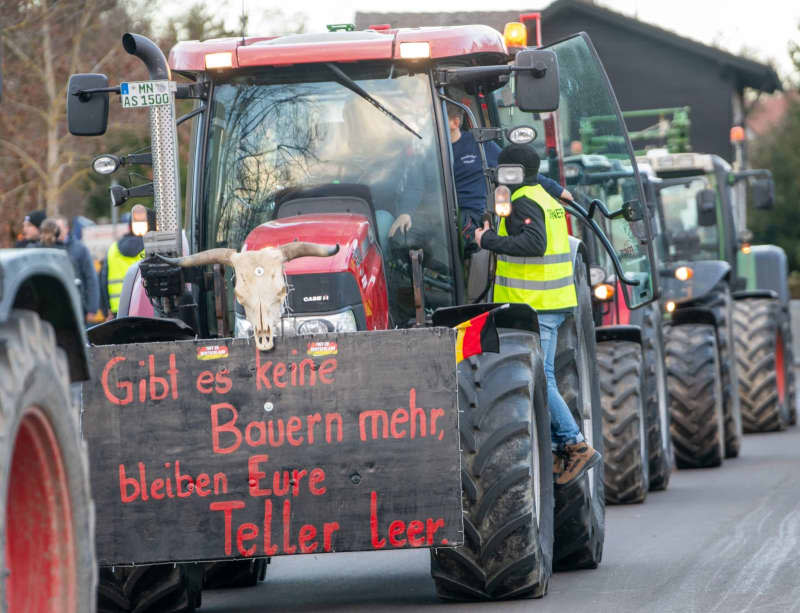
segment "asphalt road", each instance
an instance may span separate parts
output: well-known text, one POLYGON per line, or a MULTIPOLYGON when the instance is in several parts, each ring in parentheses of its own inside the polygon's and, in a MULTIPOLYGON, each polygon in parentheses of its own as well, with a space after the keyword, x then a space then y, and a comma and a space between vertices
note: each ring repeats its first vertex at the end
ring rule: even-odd
POLYGON ((668 491, 650 494, 644 505, 608 508, 604 560, 597 570, 555 574, 545 599, 492 603, 443 605, 436 597, 430 575, 428 550, 287 557, 274 559, 268 570, 266 581, 255 588, 204 592, 202 612, 225 613, 347 611, 462 611, 626 613, 643 611, 687 613, 800 612, 800 428, 795 427, 786 432, 746 436, 739 459, 726 461, 723 468, 674 472, 668 491))

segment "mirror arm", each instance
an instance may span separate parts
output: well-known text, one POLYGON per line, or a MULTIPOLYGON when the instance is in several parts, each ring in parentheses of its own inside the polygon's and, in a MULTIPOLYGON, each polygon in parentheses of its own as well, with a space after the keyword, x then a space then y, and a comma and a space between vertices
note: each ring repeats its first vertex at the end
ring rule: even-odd
POLYGON ((576 202, 560 198, 566 210, 577 217, 593 231, 611 258, 612 263, 620 281, 628 285, 640 285, 640 280, 629 278, 623 270, 615 250, 602 230, 592 218, 592 214, 595 209, 599 209, 607 217, 611 219, 621 216, 621 211, 610 214, 604 204, 600 201, 595 199, 591 203, 588 211, 576 202))
POLYGON ((768 169, 754 169, 750 170, 746 170, 733 172, 728 175, 729 179, 728 180, 729 184, 733 185, 739 181, 751 178, 758 177, 764 178, 772 180, 773 178, 771 171, 768 169))
POLYGON ((88 101, 92 96, 93 94, 104 93, 120 93, 120 87, 116 86, 117 87, 98 88, 79 90, 70 93, 75 96, 78 96, 81 101, 84 102, 88 101))

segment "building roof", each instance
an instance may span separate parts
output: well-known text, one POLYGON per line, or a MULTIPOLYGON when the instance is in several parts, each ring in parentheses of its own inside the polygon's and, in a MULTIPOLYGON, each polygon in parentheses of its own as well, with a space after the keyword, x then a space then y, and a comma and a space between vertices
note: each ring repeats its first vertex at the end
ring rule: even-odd
POLYGON ((768 92, 783 89, 779 77, 771 66, 730 53, 721 49, 698 42, 675 33, 583 0, 557 0, 542 11, 542 21, 545 25, 548 20, 555 20, 565 15, 579 13, 593 19, 601 20, 621 28, 629 30, 716 62, 722 66, 731 69, 737 74, 741 86, 768 92))
MULTIPOLYGON (((547 33, 547 23, 569 16, 581 15, 591 20, 600 20, 619 28, 629 30, 715 62, 721 66, 734 72, 740 86, 768 92, 782 89, 780 79, 772 67, 681 36, 675 33, 583 0, 557 0, 541 11, 543 30, 547 33)), ((371 24, 388 23, 395 27, 411 27, 427 25, 454 25, 478 23, 488 25, 502 32, 505 23, 519 20, 519 16, 531 10, 505 11, 414 13, 380 13, 356 12, 356 28, 363 28, 371 24)))

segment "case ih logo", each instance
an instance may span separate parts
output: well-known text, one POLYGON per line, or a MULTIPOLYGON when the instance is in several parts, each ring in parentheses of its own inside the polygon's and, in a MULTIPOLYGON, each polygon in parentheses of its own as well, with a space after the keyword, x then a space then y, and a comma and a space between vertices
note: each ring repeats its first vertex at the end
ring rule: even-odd
POLYGON ((197 348, 197 360, 209 360, 225 358, 229 357, 229 351, 227 346, 217 345, 201 346, 197 348))
POLYGON ((338 344, 334 341, 319 341, 308 343, 307 350, 307 354, 311 356, 317 357, 321 356, 334 355, 338 354, 338 344))
POLYGON ((328 301, 329 299, 329 295, 319 295, 315 296, 304 296, 302 301, 306 303, 311 302, 315 302, 328 301))

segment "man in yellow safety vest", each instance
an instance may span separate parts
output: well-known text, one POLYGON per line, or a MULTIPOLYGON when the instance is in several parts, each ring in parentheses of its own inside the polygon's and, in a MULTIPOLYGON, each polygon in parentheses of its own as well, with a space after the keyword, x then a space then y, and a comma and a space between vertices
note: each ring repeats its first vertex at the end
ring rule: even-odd
POLYGON ((128 232, 110 246, 100 274, 101 300, 101 307, 115 317, 117 315, 124 278, 130 266, 144 258, 145 254, 143 240, 141 236, 134 235, 131 228, 130 214, 126 213, 123 217, 128 216, 128 232))
POLYGON ((525 182, 512 192, 510 216, 501 219, 497 232, 489 228, 488 222, 475 232, 476 241, 482 248, 498 253, 494 289, 494 302, 527 303, 537 311, 547 386, 548 405, 551 418, 551 431, 554 456, 554 478, 557 486, 563 486, 573 482, 601 460, 601 455, 586 442, 573 416, 558 390, 554 369, 558 330, 568 314, 577 306, 577 301, 565 210, 537 181, 540 162, 538 155, 531 145, 509 145, 499 155, 498 164, 521 164, 525 171, 525 182))

